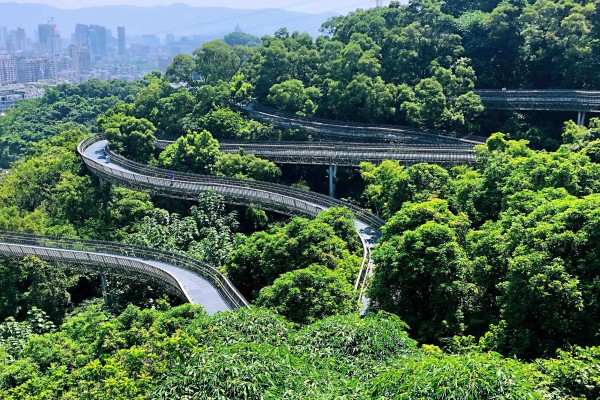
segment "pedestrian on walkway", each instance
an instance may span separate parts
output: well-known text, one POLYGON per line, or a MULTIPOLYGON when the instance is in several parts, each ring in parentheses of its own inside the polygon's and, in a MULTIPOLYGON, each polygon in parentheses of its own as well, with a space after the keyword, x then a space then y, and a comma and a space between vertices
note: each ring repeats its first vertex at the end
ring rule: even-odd
POLYGON ((174 173, 172 170, 169 175, 170 181, 170 186, 173 186, 174 177, 174 173))

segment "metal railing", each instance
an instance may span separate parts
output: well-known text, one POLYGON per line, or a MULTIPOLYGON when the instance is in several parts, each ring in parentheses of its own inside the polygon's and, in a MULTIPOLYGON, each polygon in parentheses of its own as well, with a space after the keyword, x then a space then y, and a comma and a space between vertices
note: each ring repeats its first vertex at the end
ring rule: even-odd
POLYGON ((235 309, 248 306, 248 302, 237 290, 232 283, 215 268, 208 264, 185 255, 133 245, 119 243, 33 235, 29 234, 0 231, 0 254, 11 257, 21 257, 29 255, 34 255, 48 261, 90 266, 90 270, 102 272, 112 272, 133 279, 151 280, 191 301, 186 289, 186 282, 181 281, 166 271, 145 261, 149 260, 163 262, 193 272, 211 284, 223 300, 231 309, 235 309))
POLYGON ((116 168, 84 155, 86 148, 103 139, 100 135, 82 140, 78 146, 78 150, 89 169, 98 176, 112 182, 173 197, 193 200, 197 199, 198 194, 207 190, 212 190, 226 197, 230 203, 251 206, 292 215, 316 216, 321 212, 332 207, 348 207, 354 214, 357 219, 378 230, 385 222, 375 215, 357 206, 320 194, 273 183, 232 178, 200 175, 177 172, 174 179, 170 180, 170 171, 137 163, 115 154, 108 149, 106 150, 112 163, 123 168, 116 168))
POLYGON ((486 138, 447 131, 432 130, 392 125, 359 123, 325 119, 302 117, 294 114, 288 113, 257 103, 251 103, 243 108, 250 116, 258 120, 280 127, 302 129, 316 136, 330 140, 356 140, 376 142, 390 142, 406 144, 434 145, 438 144, 442 145, 471 146, 478 144, 485 144, 486 138))
MULTIPOLYGON (((114 168, 86 155, 86 150, 95 143, 104 140, 101 135, 82 140, 78 146, 78 151, 85 163, 93 174, 118 184, 146 190, 173 197, 195 200, 201 191, 212 190, 224 196, 231 202, 235 204, 250 205, 291 215, 303 215, 314 216, 331 207, 347 207, 354 213, 355 219, 377 233, 385 222, 377 216, 357 206, 319 194, 272 183, 231 178, 197 175, 178 172, 176 179, 171 179, 171 171, 147 166, 132 161, 111 152, 106 143, 105 152, 119 168, 114 168)), ((363 247, 363 257, 357 281, 358 286, 368 278, 368 269, 372 262, 370 255, 370 247, 373 243, 367 244, 360 230, 358 231, 363 247)), ((365 233, 372 238, 374 232, 365 233)))
POLYGON ((476 90, 475 93, 479 95, 484 105, 487 109, 508 110, 520 110, 525 111, 529 110, 550 111, 600 112, 600 91, 580 90, 476 90))
MULTIPOLYGON (((357 166, 363 161, 375 163, 380 163, 385 160, 396 160, 406 165, 424 162, 446 165, 451 165, 460 163, 467 164, 475 163, 475 152, 473 147, 449 145, 400 145, 385 143, 378 144, 343 142, 231 142, 221 141, 219 150, 224 153, 238 153, 240 150, 277 163, 291 164, 357 166)), ((161 139, 156 142, 155 147, 162 150, 175 141, 171 139, 161 139)))

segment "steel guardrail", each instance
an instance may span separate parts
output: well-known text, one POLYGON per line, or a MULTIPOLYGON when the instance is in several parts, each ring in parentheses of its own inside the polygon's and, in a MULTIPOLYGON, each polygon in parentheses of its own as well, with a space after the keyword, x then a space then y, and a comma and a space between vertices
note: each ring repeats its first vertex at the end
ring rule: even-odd
MULTIPOLYGON (((237 154, 242 150, 247 153, 282 164, 333 165, 354 167, 359 166, 361 162, 381 163, 385 160, 396 160, 405 165, 410 165, 423 162, 434 163, 442 165, 471 164, 475 162, 475 151, 472 147, 448 145, 433 145, 429 146, 421 145, 400 145, 385 143, 378 144, 343 142, 237 142, 221 141, 219 144, 221 153, 237 154)), ((155 144, 155 148, 162 149, 175 142, 176 138, 160 138, 155 144)))
POLYGON ((487 109, 505 110, 540 111, 564 111, 587 112, 600 112, 600 91, 588 90, 564 90, 558 89, 536 90, 514 90, 483 89, 474 91, 479 96, 487 109))
POLYGON ((318 118, 310 118, 288 113, 254 102, 240 108, 245 111, 252 117, 258 120, 282 127, 303 129, 317 136, 331 140, 355 140, 415 144, 432 145, 437 143, 462 145, 470 145, 485 144, 486 138, 454 132, 409 127, 394 125, 360 123, 318 118))
POLYGON ((18 256, 35 255, 45 260, 89 265, 93 265, 111 270, 131 278, 140 278, 133 273, 139 273, 152 280, 167 286, 188 300, 185 283, 160 268, 147 263, 142 260, 152 260, 167 263, 192 272, 198 275, 210 283, 229 307, 235 309, 248 306, 248 302, 227 278, 211 265, 182 254, 127 244, 92 240, 74 239, 49 236, 43 236, 21 233, 0 231, 0 254, 7 256, 18 256))

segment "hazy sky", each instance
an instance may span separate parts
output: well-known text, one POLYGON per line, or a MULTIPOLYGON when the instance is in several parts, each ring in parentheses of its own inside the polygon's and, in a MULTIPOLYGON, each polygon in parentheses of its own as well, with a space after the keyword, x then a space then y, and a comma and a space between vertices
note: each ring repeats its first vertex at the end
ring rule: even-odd
MULTIPOLYGON (((109 5, 119 5, 123 4, 143 6, 160 5, 166 5, 174 3, 183 3, 198 6, 221 6, 225 7, 249 9, 270 8, 281 8, 294 11, 313 13, 328 12, 333 12, 344 14, 357 8, 368 8, 375 5, 376 0, 260 0, 32 0, 28 1, 0 0, 0 3, 10 2, 29 3, 41 3, 60 8, 79 8, 92 6, 109 5)), ((384 1, 385 5, 390 1, 384 1)))

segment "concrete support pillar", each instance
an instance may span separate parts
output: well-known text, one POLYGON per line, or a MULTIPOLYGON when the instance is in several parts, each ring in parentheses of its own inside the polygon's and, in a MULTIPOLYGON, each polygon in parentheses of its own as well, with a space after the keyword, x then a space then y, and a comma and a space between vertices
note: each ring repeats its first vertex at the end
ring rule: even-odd
POLYGON ((109 294, 107 282, 106 277, 104 274, 100 274, 102 290, 102 294, 104 302, 106 307, 110 307, 111 303, 110 294, 109 294))
POLYGON ((586 112, 578 112, 577 123, 578 126, 585 126, 586 112))
POLYGON ((330 198, 335 198, 335 183, 337 176, 337 165, 329 165, 329 192, 330 198))

